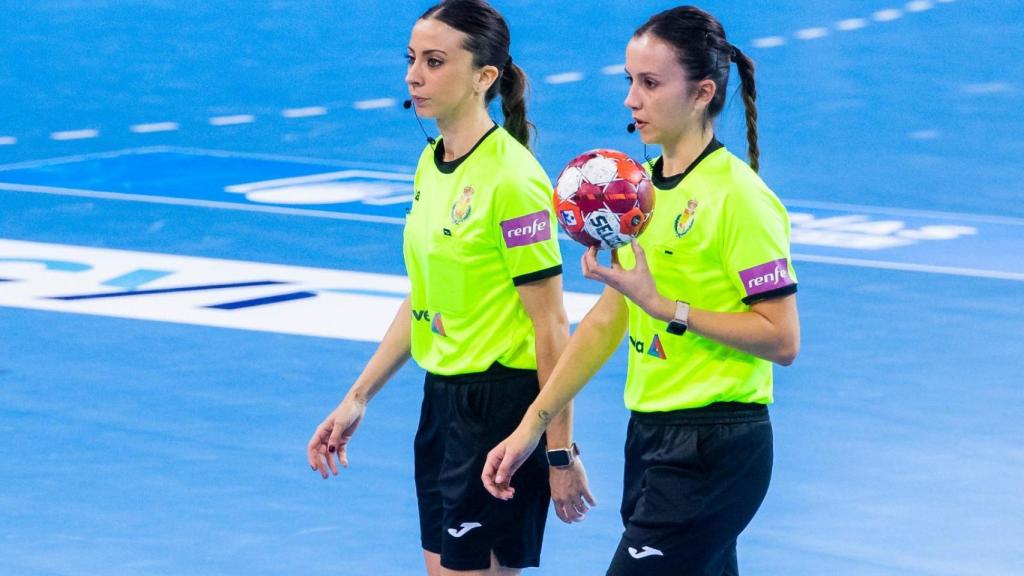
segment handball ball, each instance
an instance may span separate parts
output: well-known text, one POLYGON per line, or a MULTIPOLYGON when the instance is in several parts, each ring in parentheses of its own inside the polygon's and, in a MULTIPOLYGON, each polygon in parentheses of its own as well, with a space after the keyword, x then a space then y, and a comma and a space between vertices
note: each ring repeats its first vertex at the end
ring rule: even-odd
POLYGON ((553 196, 554 207, 560 227, 573 239, 586 246, 596 246, 600 249, 615 249, 628 243, 643 232, 653 214, 655 195, 649 178, 641 165, 622 152, 605 149, 587 151, 569 162, 558 177, 553 196))

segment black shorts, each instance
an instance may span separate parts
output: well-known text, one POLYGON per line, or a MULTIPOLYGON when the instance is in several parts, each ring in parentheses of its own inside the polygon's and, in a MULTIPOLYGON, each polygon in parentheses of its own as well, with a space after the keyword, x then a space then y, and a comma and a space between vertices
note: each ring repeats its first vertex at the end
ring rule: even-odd
POLYGON ((454 570, 482 570, 490 567, 492 549, 501 566, 522 568, 538 566, 550 495, 547 465, 542 442, 513 478, 516 496, 508 502, 494 498, 483 487, 481 476, 487 453, 518 426, 526 410, 538 394, 537 371, 512 369, 496 364, 483 373, 452 376, 426 375, 420 423, 415 440, 415 473, 423 550, 440 554, 442 566, 454 570))
POLYGON ((770 482, 773 458, 772 431, 767 408, 758 404, 718 403, 704 408, 660 413, 633 413, 629 423, 625 453, 624 491, 621 512, 625 529, 607 575, 733 576, 737 574, 736 539, 761 506, 770 482))

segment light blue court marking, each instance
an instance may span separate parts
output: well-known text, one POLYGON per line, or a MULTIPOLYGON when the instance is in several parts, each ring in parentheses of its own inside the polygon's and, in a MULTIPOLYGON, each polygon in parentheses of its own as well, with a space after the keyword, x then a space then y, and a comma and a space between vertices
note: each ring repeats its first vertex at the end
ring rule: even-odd
POLYGON ((82 272, 90 270, 92 266, 82 263, 70 261, 51 260, 24 258, 0 258, 0 263, 6 262, 21 263, 42 264, 47 270, 67 272, 82 272))
POLYGON ((13 191, 51 193, 164 203, 313 215, 312 210, 327 217, 343 214, 369 219, 386 217, 400 224, 413 194, 411 169, 403 166, 355 165, 329 165, 317 160, 160 148, 152 148, 139 151, 61 158, 51 162, 26 163, 0 170, 0 189, 13 191))
POLYGON ((141 286, 164 277, 174 274, 172 271, 144 269, 140 269, 114 278, 101 283, 103 285, 123 288, 127 290, 134 290, 141 286))
POLYGON ((318 292, 325 292, 352 295, 374 296, 379 297, 383 296, 388 297, 398 296, 403 297, 407 295, 408 291, 391 291, 362 289, 318 289, 318 292))
MULTIPOLYGON (((149 148, 44 160, 0 168, 0 191, 75 196, 106 200, 140 202, 398 225, 402 225, 411 190, 410 166, 356 165, 303 158, 172 148, 149 148)), ((1024 219, 992 216, 796 200, 789 202, 794 259, 843 266, 901 270, 927 273, 1020 280, 1024 275, 1024 219)))

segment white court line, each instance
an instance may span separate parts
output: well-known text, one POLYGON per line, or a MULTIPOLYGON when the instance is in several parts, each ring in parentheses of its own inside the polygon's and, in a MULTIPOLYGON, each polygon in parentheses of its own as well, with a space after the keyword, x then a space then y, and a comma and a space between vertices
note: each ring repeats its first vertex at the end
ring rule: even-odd
POLYGON ((801 200, 791 200, 783 199, 783 204, 787 207, 835 210, 841 211, 879 214, 897 216, 922 217, 940 219, 957 219, 970 222, 1018 226, 1024 226, 1024 218, 1007 217, 964 213, 895 208, 880 206, 848 204, 801 200))
POLYGON ((1013 86, 1004 82, 989 82, 987 83, 982 83, 968 84, 961 87, 960 92, 970 94, 992 94, 1013 92, 1013 86))
POLYGON ((810 255, 793 253, 794 261, 800 261, 858 267, 916 272, 921 272, 948 275, 1020 281, 1024 281, 1024 273, 1007 272, 968 268, 895 262, 876 260, 810 255))
POLYGON ((584 76, 581 72, 574 71, 550 75, 545 78, 545 82, 549 84, 557 85, 578 82, 582 80, 584 76))
POLYGON ((315 107, 310 107, 286 109, 281 112, 282 117, 287 118, 301 118, 321 116, 326 115, 328 111, 327 107, 317 106, 315 107))
POLYGON ((352 178, 373 178, 413 182, 415 178, 415 174, 398 174, 365 170, 352 169, 342 171, 276 179, 233 185, 225 187, 226 191, 236 193, 248 193, 253 191, 279 187, 332 181, 343 177, 352 178))
POLYGON ((404 225, 404 218, 389 217, 272 206, 239 204, 226 202, 109 192, 6 183, 0 183, 0 190, 91 198, 159 204, 173 205, 276 214, 364 222, 404 225))
POLYGON ((875 12, 872 16, 873 19, 879 22, 886 22, 898 19, 902 17, 902 11, 895 9, 886 9, 875 12))
POLYGON ((851 18, 839 21, 836 25, 836 28, 841 31, 851 31, 864 28, 868 25, 868 21, 863 18, 851 18))
POLYGON ((928 10, 934 7, 933 2, 926 0, 916 0, 910 2, 906 4, 905 9, 909 12, 920 12, 928 10))
POLYGON ((358 169, 367 169, 374 168, 393 171, 413 175, 414 168, 404 165, 367 162, 350 162, 310 157, 263 153, 255 153, 210 149, 170 146, 162 146, 156 151, 226 158, 239 158, 280 162, 304 163, 317 165, 358 169))
MULTIPOLYGON (((351 221, 404 225, 404 219, 400 218, 271 206, 247 205, 224 202, 84 190, 5 183, 0 183, 0 190, 139 202, 147 203, 177 205, 229 210, 267 213, 351 221)), ((957 267, 850 258, 810 255, 793 253, 794 260, 800 261, 858 267, 930 273, 947 275, 1024 281, 1024 273, 1009 272, 957 267)))
POLYGON ((66 156, 38 160, 26 161, 3 165, 0 165, 0 171, 8 171, 52 166, 57 165, 91 160, 96 159, 105 159, 114 158, 126 155, 164 152, 169 149, 165 146, 150 146, 135 148, 123 149, 105 152, 100 152, 66 156))
POLYGON ((941 134, 938 130, 930 129, 924 130, 919 130, 911 132, 907 135, 912 139, 917 140, 934 140, 939 138, 941 134))
POLYGON ((606 66, 601 69, 601 73, 605 75, 611 75, 624 74, 625 72, 624 64, 615 64, 606 66))
POLYGON ((0 145, 13 145, 17 143, 17 138, 8 136, 0 137, 0 145))
MULTIPOLYGON (((213 157, 236 158, 281 162, 301 163, 359 170, 374 168, 412 175, 414 170, 406 165, 362 162, 349 162, 309 157, 172 146, 161 145, 68 156, 10 164, 0 166, 0 172, 41 167, 99 159, 108 159, 122 156, 158 153, 175 153, 213 157)), ((788 207, 835 210, 876 214, 944 219, 958 219, 971 222, 1020 226, 1024 226, 1024 218, 1020 218, 959 212, 935 211, 842 203, 783 198, 784 205, 788 207)))
POLYGON ((50 134, 50 139, 57 141, 66 141, 95 138, 99 135, 99 131, 94 129, 83 129, 79 130, 59 131, 50 134))
POLYGON ((309 157, 261 153, 255 153, 161 145, 156 145, 99 152, 65 156, 0 165, 0 172, 36 168, 101 159, 110 159, 124 156, 163 153, 170 153, 225 158, 241 158, 267 161, 309 164, 339 168, 391 170, 395 172, 413 174, 413 168, 404 165, 367 162, 350 162, 309 157))
POLYGON ((181 127, 177 122, 160 122, 158 123, 137 124, 130 127, 130 131, 136 133, 155 133, 159 132, 176 131, 181 127))
POLYGON ((209 120, 209 124, 215 126, 229 126, 253 123, 255 120, 255 116, 248 114, 240 114, 238 115, 234 115, 211 117, 209 120))
POLYGON ((771 36, 756 39, 752 41, 752 46, 759 48, 769 48, 783 46, 786 42, 785 37, 779 36, 771 36))
POLYGON ((820 27, 813 27, 815 28, 810 28, 799 30, 794 34, 795 37, 802 40, 809 40, 821 38, 827 36, 829 32, 828 28, 820 27))
POLYGON ((396 100, 392 98, 382 98, 380 99, 364 100, 355 102, 353 105, 356 110, 366 110, 386 108, 395 106, 396 100))

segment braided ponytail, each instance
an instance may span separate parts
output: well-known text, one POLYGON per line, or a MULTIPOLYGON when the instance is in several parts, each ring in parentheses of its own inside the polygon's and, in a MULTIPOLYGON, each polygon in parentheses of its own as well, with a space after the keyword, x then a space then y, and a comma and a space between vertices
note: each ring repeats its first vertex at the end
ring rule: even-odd
POLYGON ((749 164, 756 173, 759 168, 759 156, 760 152, 758 143, 757 118, 755 75, 755 65, 752 59, 733 45, 733 59, 736 65, 741 83, 741 92, 744 104, 746 120, 749 164))

